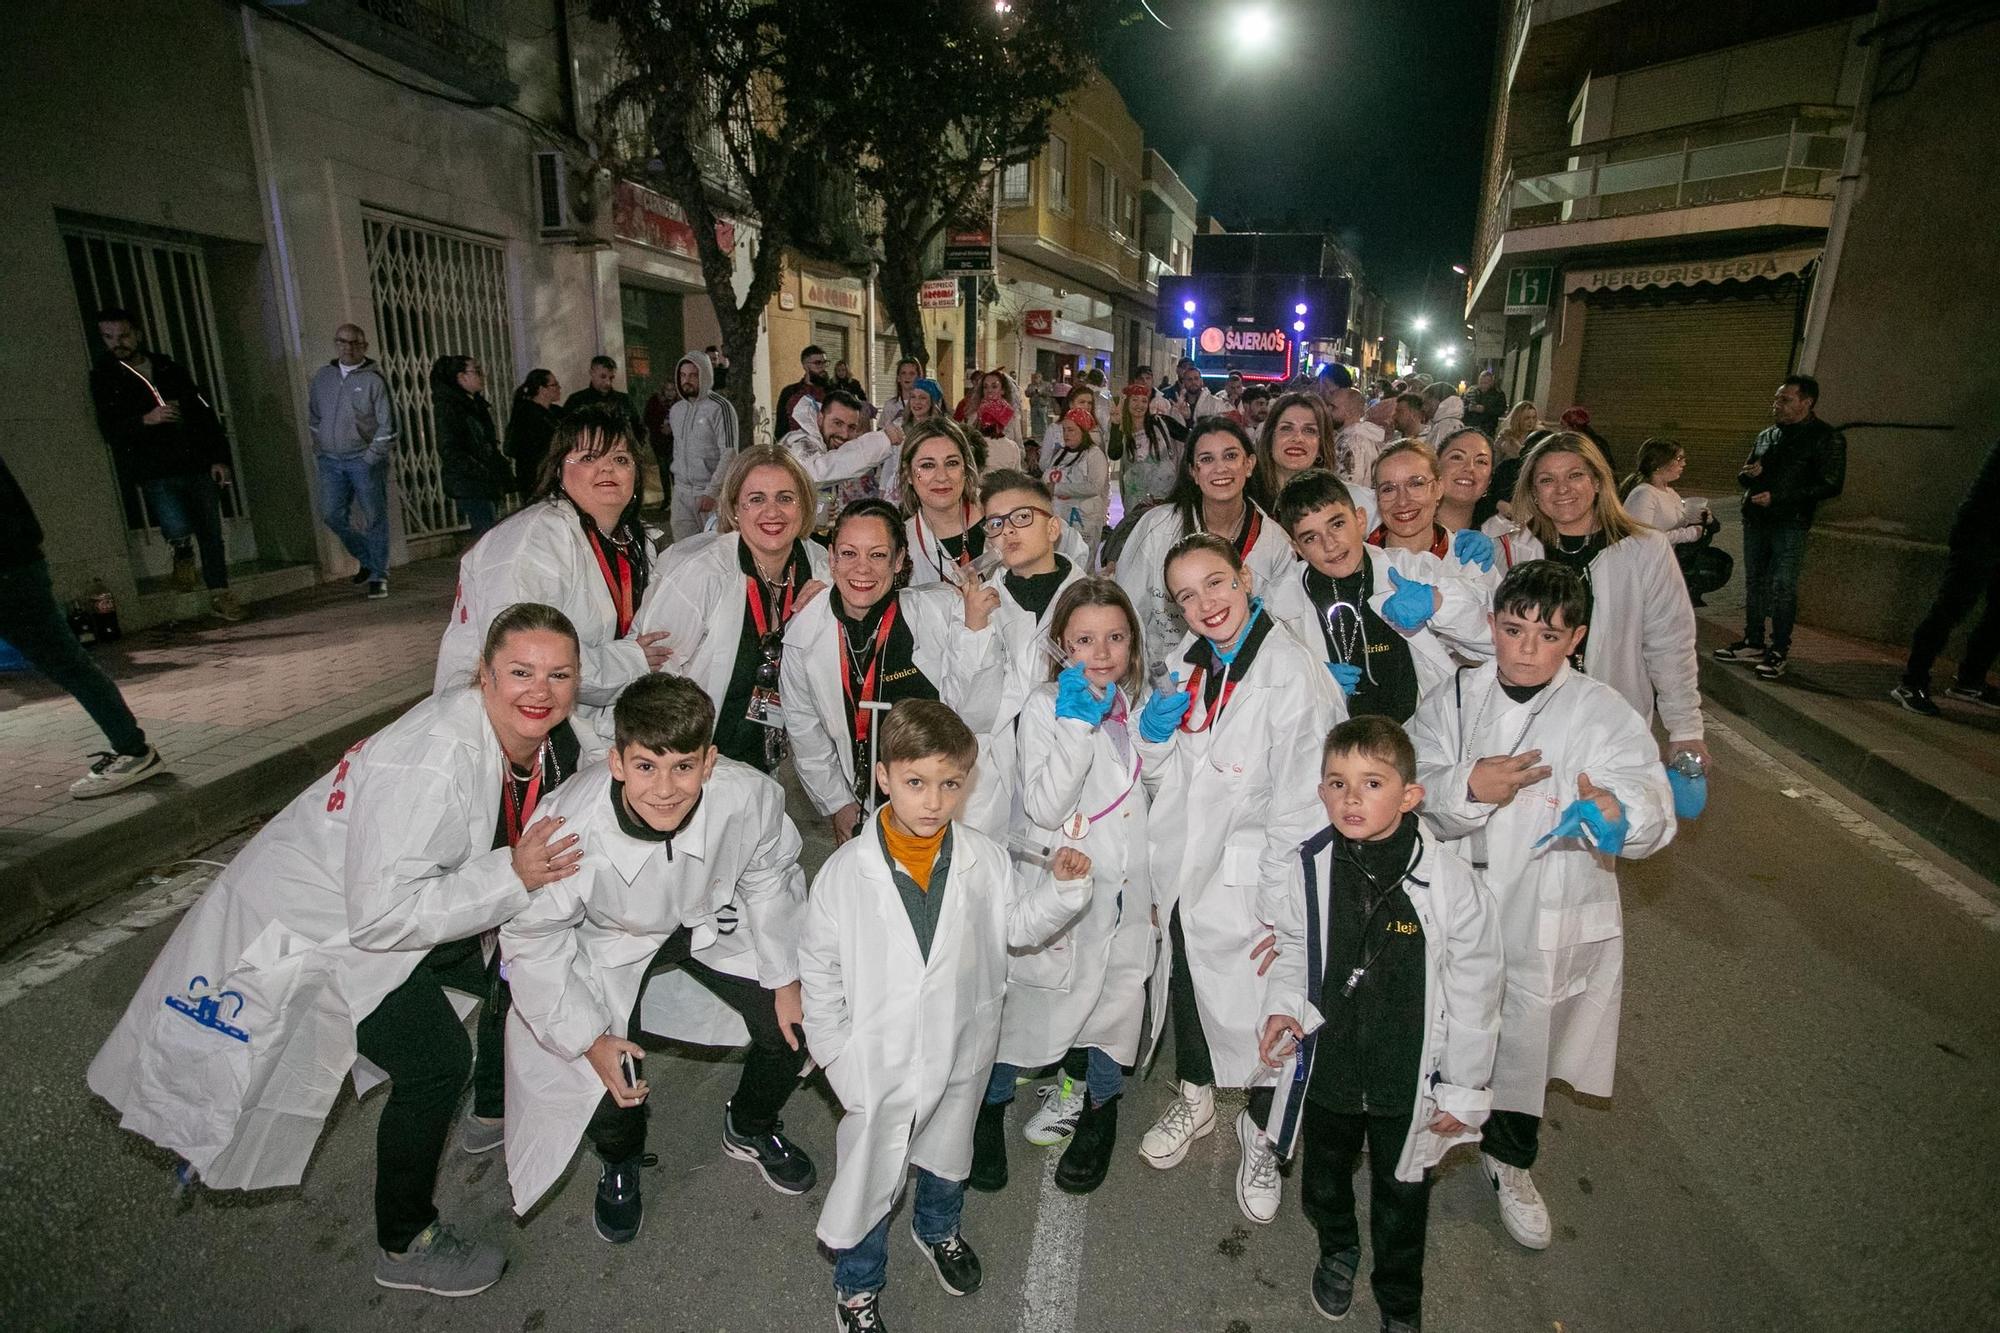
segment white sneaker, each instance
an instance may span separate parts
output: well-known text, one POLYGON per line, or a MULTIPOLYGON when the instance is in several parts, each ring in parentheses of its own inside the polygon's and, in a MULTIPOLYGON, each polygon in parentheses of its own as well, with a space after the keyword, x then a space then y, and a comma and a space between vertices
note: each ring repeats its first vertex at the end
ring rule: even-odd
POLYGON ((1213 1087, 1181 1082, 1178 1086, 1178 1095, 1144 1136, 1141 1146, 1141 1154, 1148 1164, 1158 1169, 1170 1169, 1182 1161, 1193 1141, 1212 1133, 1215 1125, 1214 1092, 1213 1087))
POLYGON ((82 800, 97 799, 165 773, 166 767, 157 749, 149 745, 143 755, 129 755, 101 752, 84 775, 75 780, 68 789, 73 798, 82 800))
POLYGON ((1504 1164, 1483 1153, 1480 1158, 1483 1171, 1495 1190, 1504 1227, 1516 1242, 1529 1249, 1540 1250, 1548 1248, 1552 1239, 1551 1223, 1547 1207, 1528 1170, 1504 1164))
POLYGON ((1239 1114, 1235 1127, 1241 1150, 1241 1158, 1236 1178, 1236 1191, 1239 1207, 1246 1218, 1259 1225, 1272 1223, 1279 1210, 1282 1188, 1275 1151, 1264 1131, 1256 1126, 1247 1108, 1239 1114))
POLYGON ((1042 1147, 1056 1146, 1070 1139, 1080 1118, 1087 1093, 1084 1085, 1073 1081, 1065 1072, 1057 1084, 1047 1085, 1037 1090, 1044 1104, 1027 1121, 1023 1133, 1029 1143, 1042 1147))

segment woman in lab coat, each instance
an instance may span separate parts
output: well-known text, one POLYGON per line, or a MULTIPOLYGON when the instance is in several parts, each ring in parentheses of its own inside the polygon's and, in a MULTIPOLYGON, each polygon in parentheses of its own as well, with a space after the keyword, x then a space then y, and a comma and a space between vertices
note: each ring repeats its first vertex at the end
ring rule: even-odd
POLYGON ((1564 431, 1545 436, 1526 456, 1513 498, 1515 530, 1499 539, 1498 571, 1535 559, 1550 558, 1584 575, 1592 594, 1591 626, 1580 655, 1582 672, 1615 688, 1648 722, 1657 713, 1669 736, 1667 751, 1690 750, 1708 760, 1698 686, 1694 615, 1684 581, 1667 536, 1636 524, 1620 505, 1611 470, 1598 447, 1582 435, 1564 431))
POLYGON ((910 562, 908 586, 914 588, 940 583, 958 584, 960 573, 974 568, 986 548, 977 497, 978 470, 975 452, 962 430, 948 418, 937 415, 912 425, 904 437, 900 455, 901 500, 910 562))
POLYGON ((1199 533, 1178 543, 1164 561, 1165 582, 1193 633, 1182 638, 1167 659, 1174 673, 1148 702, 1139 724, 1141 758, 1157 784, 1151 811, 1151 875, 1173 967, 1170 994, 1176 1034, 1179 1093, 1141 1143, 1142 1156, 1160 1170, 1179 1164, 1194 1139, 1213 1131, 1215 1087, 1249 1087, 1252 1103, 1236 1124, 1242 1154, 1237 1183, 1238 1205, 1255 1223, 1271 1222, 1280 1200, 1275 1158, 1262 1127, 1272 1094, 1271 1072, 1259 1058, 1272 896, 1284 890, 1298 845, 1325 823, 1317 793, 1320 749, 1327 732, 1348 714, 1318 651, 1308 649, 1271 616, 1257 596, 1257 577, 1232 543, 1199 533))
MULTIPOLYGON (((1108 505, 1109 463, 1102 448, 1092 439, 1096 420, 1087 407, 1074 407, 1054 425, 1060 434, 1059 448, 1043 451, 1043 474, 1055 500, 1057 516, 1081 531, 1086 552, 1095 553, 1101 540, 1108 505)), ((1093 562, 1085 560, 1086 571, 1093 562)))
POLYGON ((1140 519, 1120 554, 1114 575, 1141 617, 1147 651, 1162 661, 1187 630, 1168 595, 1162 570, 1168 550, 1188 535, 1212 532, 1231 544, 1262 586, 1288 576, 1297 563, 1284 530, 1249 498, 1248 489, 1256 463, 1255 449, 1245 429, 1225 417, 1202 418, 1178 460, 1175 485, 1169 498, 1140 519))
POLYGON ((506 1255, 495 1246, 461 1240, 438 1220, 431 1191, 459 1097, 473 1067, 472 1048, 445 988, 483 995, 489 976, 480 938, 526 906, 535 890, 573 874, 581 850, 555 819, 535 817, 535 803, 601 750, 577 743, 568 726, 580 676, 577 634, 559 609, 525 603, 501 611, 489 625, 477 687, 436 694, 350 752, 259 832, 182 921, 89 1070, 89 1085, 122 1113, 121 1125, 184 1157, 194 1173, 213 1188, 264 1188, 298 1183, 342 1080, 360 1057, 392 1082, 376 1135, 376 1281, 387 1286, 467 1296, 499 1279, 506 1255))
POLYGON ((830 549, 831 591, 800 610, 785 633, 780 678, 783 716, 797 774, 813 804, 831 822, 836 842, 845 842, 877 802, 869 743, 887 706, 903 698, 942 699, 977 733, 993 726, 1007 676, 999 638, 989 621, 999 595, 974 580, 963 586, 892 590, 906 555, 902 516, 886 502, 872 499, 851 503, 835 521, 830 549))
POLYGON ((715 744, 724 755, 769 773, 783 755, 782 717, 776 705, 783 631, 795 616, 824 591, 828 570, 825 549, 805 538, 815 525, 816 492, 809 476, 787 449, 760 445, 735 454, 719 491, 720 530, 675 542, 663 555, 633 625, 637 637, 665 634, 656 644, 669 653, 663 670, 693 678, 716 704, 715 744))
POLYGON ((566 416, 555 434, 539 480, 538 497, 476 542, 461 559, 457 593, 439 649, 433 689, 441 693, 472 681, 489 625, 501 610, 518 603, 535 602, 559 608, 576 628, 580 640, 582 669, 577 685, 578 719, 589 720, 606 710, 626 683, 665 663, 668 647, 657 638, 636 639, 631 626, 653 572, 653 542, 639 518, 638 467, 628 419, 611 408, 584 408, 566 416))

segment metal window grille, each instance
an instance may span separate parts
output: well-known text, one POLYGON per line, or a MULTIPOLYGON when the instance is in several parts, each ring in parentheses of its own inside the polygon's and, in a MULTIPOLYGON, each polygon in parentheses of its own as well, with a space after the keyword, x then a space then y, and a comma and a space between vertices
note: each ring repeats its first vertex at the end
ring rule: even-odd
POLYGON ((504 250, 494 242, 369 211, 363 215, 364 239, 374 308, 379 359, 395 407, 399 431, 395 462, 406 536, 414 539, 460 529, 465 523, 444 493, 428 379, 431 367, 439 356, 461 354, 477 357, 487 372, 497 427, 504 432, 508 379, 514 371, 504 250))
MULTIPOLYGON (((230 442, 233 475, 244 476, 232 427, 229 390, 218 340, 204 253, 199 243, 110 226, 64 221, 60 227, 81 315, 86 357, 93 363, 104 353, 98 337, 96 312, 111 305, 130 309, 140 321, 147 347, 178 360, 207 392, 230 442)), ((121 500, 135 560, 143 576, 165 575, 171 558, 139 487, 120 478, 121 500)), ((226 543, 236 561, 256 560, 255 538, 240 484, 223 492, 222 501, 226 543)))

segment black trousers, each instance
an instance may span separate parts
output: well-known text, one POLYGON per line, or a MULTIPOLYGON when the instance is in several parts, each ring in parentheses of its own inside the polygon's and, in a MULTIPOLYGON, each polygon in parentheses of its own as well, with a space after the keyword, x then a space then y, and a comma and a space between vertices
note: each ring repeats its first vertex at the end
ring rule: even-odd
POLYGON ((1420 1318, 1423 1266, 1431 1176, 1415 1183, 1398 1180, 1394 1175, 1411 1123, 1411 1113, 1389 1116, 1332 1112, 1308 1097, 1303 1110, 1304 1155, 1301 1188, 1303 1210, 1317 1232, 1322 1259, 1360 1246, 1352 1176, 1365 1141, 1368 1150, 1371 1187, 1369 1229, 1374 1262, 1369 1281, 1382 1314, 1415 1323, 1420 1318))
MULTIPOLYGON (((782 1107, 797 1083, 805 1052, 792 1050, 786 1043, 777 1019, 773 993, 749 980, 715 970, 691 957, 689 930, 681 928, 667 939, 648 966, 646 978, 678 966, 743 1018, 750 1035, 750 1047, 729 1114, 737 1132, 755 1136, 772 1132, 782 1107)), ((594 1149, 606 1162, 623 1162, 637 1157, 644 1151, 647 1117, 652 1098, 633 1107, 619 1107, 606 1092, 585 1130, 594 1149)), ((625 1031, 636 1041, 644 989, 643 981, 625 1031)))
POLYGON ((0 638, 8 641, 40 672, 75 697, 103 733, 114 751, 128 756, 146 753, 147 740, 116 685, 79 644, 54 596, 48 565, 39 558, 26 565, 0 570, 0 638))
POLYGON ((1532 1168, 1538 1156, 1540 1116, 1516 1112, 1495 1110, 1491 1113, 1482 1131, 1481 1150, 1501 1163, 1526 1170, 1532 1168))
MULTIPOLYGON (((1211 1053, 1199 1014, 1194 983, 1186 956, 1186 946, 1178 903, 1170 913, 1169 930, 1173 952, 1169 990, 1169 1009, 1175 1037, 1176 1075, 1182 1082, 1211 1087, 1215 1081, 1211 1053)), ((1267 1125, 1275 1088, 1266 1085, 1248 1090, 1250 1116, 1259 1127, 1267 1125)))
POLYGON ((384 1250, 399 1253, 438 1217, 433 1198, 438 1167, 467 1077, 475 1078, 474 1112, 494 1118, 501 1114, 503 1090, 502 1009, 497 969, 484 961, 477 937, 439 946, 357 1026, 358 1052, 390 1075, 390 1089, 377 1126, 375 1208, 378 1242, 384 1250), (484 997, 478 1032, 477 1053, 445 991, 446 986, 484 997))
POLYGON ((1928 688, 1933 665, 1952 631, 1977 605, 1982 595, 1986 598, 1985 609, 1969 637, 1956 679, 1957 686, 1979 689, 2000 653, 2000 552, 1950 551, 1944 576, 1928 615, 1914 632, 1904 680, 1928 688))

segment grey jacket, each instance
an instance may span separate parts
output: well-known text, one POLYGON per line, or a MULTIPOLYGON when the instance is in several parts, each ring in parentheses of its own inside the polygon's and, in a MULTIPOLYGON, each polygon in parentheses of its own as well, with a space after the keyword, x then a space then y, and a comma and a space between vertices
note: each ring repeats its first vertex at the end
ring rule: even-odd
POLYGON ((723 476, 738 449, 736 412, 732 404, 713 389, 713 370, 705 351, 689 351, 675 366, 676 381, 680 365, 694 365, 698 376, 698 393, 694 398, 677 398, 669 408, 668 419, 674 443, 672 469, 676 486, 691 488, 705 496, 717 497, 723 476))
POLYGON ((375 361, 367 359, 344 376, 337 362, 330 362, 317 371, 309 387, 309 427, 316 453, 333 458, 366 457, 370 463, 384 461, 393 447, 396 435, 394 415, 388 388, 375 361))

